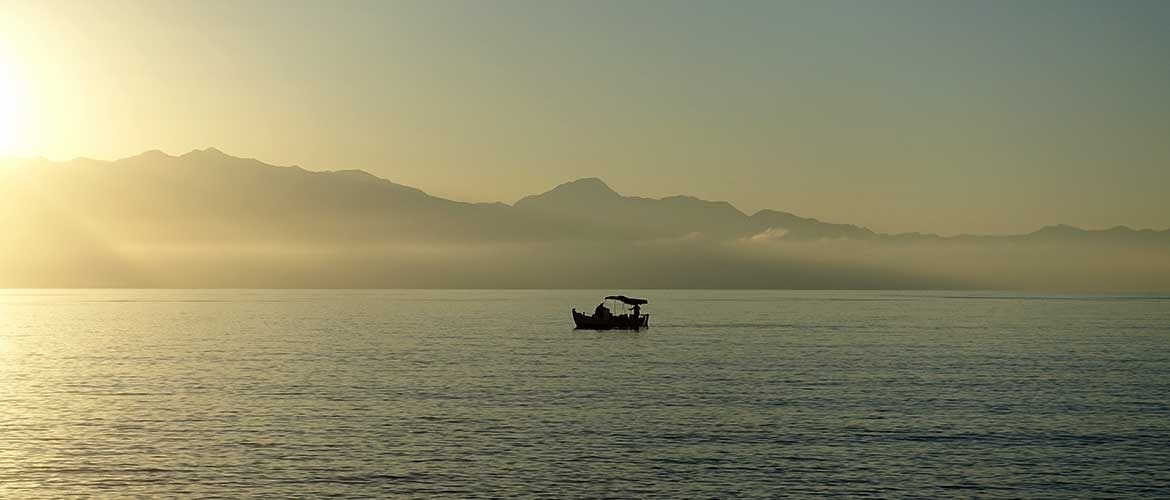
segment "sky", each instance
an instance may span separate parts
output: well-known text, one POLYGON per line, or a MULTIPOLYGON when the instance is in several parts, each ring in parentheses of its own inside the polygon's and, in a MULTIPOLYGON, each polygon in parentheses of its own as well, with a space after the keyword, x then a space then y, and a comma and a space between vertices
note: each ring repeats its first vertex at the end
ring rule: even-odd
POLYGON ((994 1, 860 1, 784 2, 597 1, 237 2, 0 0, 0 156, 118 159, 156 148, 175 154, 212 145, 234 155, 313 170, 358 169, 444 197, 468 201, 513 201, 575 178, 599 177, 624 194, 660 197, 679 193, 730 202, 746 212, 769 208, 891 232, 1016 234, 1059 222, 1093 229, 1121 225, 1165 229, 1170 220, 1170 2, 994 1))

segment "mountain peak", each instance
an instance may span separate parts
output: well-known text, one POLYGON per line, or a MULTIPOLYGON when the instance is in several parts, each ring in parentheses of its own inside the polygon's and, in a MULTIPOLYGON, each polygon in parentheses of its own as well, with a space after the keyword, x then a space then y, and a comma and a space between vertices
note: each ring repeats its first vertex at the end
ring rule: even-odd
POLYGON ((527 196, 516 202, 516 206, 534 205, 552 203, 556 204, 567 203, 575 206, 581 203, 602 202, 623 198, 620 194, 614 191, 604 182, 597 177, 583 178, 561 184, 542 194, 527 196))
POLYGON ((559 185, 549 192, 564 191, 569 191, 585 193, 587 192, 611 195, 619 195, 614 191, 603 181, 596 177, 589 177, 587 178, 582 178, 559 185))
POLYGON ((208 147, 204 149, 195 149, 183 155, 184 158, 190 157, 211 158, 224 159, 235 158, 214 147, 208 147))
POLYGON ((159 160, 172 158, 174 157, 158 149, 152 149, 126 159, 129 160, 159 160))

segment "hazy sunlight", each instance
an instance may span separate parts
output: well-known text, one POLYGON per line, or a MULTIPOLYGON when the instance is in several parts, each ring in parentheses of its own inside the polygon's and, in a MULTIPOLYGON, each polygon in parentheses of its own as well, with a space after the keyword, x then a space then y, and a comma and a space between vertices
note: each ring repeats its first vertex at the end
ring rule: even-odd
POLYGON ((679 498, 1170 498, 1170 28, 1170 0, 884 1, 309 0, 0 0, 0 499, 95 498, 679 498))
POLYGON ((19 79, 15 66, 9 61, 0 56, 0 156, 25 154, 28 146, 27 141, 27 102, 29 98, 25 83, 19 79))

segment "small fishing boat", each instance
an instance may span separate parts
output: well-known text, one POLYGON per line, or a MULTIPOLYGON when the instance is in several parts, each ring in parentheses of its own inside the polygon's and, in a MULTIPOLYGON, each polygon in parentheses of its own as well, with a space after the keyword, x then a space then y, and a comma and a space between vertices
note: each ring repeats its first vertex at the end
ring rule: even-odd
POLYGON ((593 315, 585 314, 572 309, 572 315, 577 329, 592 329, 597 330, 620 329, 636 329, 648 327, 649 314, 641 314, 641 306, 647 304, 648 300, 618 295, 605 296, 605 301, 598 305, 593 315), (615 315, 614 310, 618 309, 617 303, 622 304, 621 308, 623 312, 615 315), (613 304, 615 309, 610 309, 606 304, 613 304))

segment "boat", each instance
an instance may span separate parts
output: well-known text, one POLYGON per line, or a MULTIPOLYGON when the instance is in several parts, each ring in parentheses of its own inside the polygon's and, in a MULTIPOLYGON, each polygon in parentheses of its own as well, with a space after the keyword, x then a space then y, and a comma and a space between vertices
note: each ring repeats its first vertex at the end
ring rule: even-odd
POLYGON ((572 313, 573 319, 577 329, 607 330, 612 329, 638 329, 648 327, 649 314, 641 314, 641 307, 649 302, 644 299, 628 297, 623 295, 605 296, 605 301, 596 308, 593 315, 582 313, 573 308, 572 313), (622 308, 624 312, 620 314, 615 314, 611 311, 615 310, 617 303, 623 304, 622 308), (607 303, 615 304, 615 309, 608 308, 607 303))

